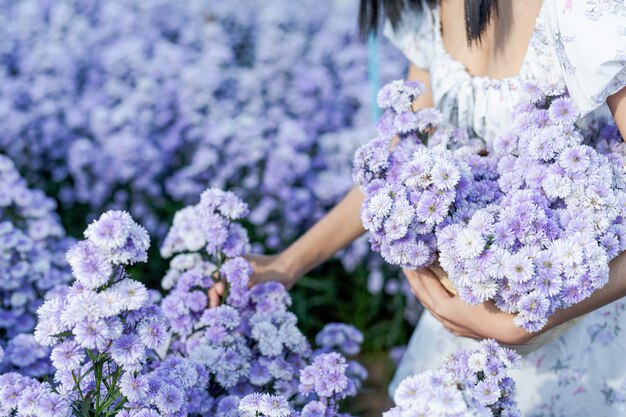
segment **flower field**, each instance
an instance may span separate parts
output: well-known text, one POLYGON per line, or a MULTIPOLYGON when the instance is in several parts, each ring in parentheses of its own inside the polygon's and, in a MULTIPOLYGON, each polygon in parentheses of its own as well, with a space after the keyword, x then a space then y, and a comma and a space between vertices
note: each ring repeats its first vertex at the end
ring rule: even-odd
MULTIPOLYGON (((387 417, 440 416, 521 416, 513 373, 527 365, 515 344, 500 346, 513 330, 523 329, 525 335, 546 330, 536 345, 549 342, 552 315, 590 298, 609 283, 609 264, 626 249, 626 146, 616 125, 604 116, 585 119, 562 79, 520 79, 520 100, 511 108, 510 125, 487 139, 448 123, 437 108, 414 109, 415 100, 428 91, 420 81, 403 81, 407 61, 382 38, 357 39, 358 1, 268 0, 0 0, 0 417, 338 417, 383 415, 387 417), (434 298, 419 295, 429 285, 462 307, 492 307, 490 315, 510 326, 495 334, 470 330, 471 338, 485 340, 443 358, 438 368, 407 376, 388 399, 387 384, 422 310, 417 297, 447 330, 453 321, 434 313, 434 298), (292 291, 281 273, 261 271, 256 259, 271 259, 305 233, 355 186, 364 194, 358 215, 367 234, 303 277, 292 291), (414 282, 411 272, 425 268, 433 272, 431 279, 414 282)), ((466 335, 458 325, 451 333, 466 335)))
MULTIPOLYGON (((310 227, 352 187, 352 160, 355 150, 374 134, 376 83, 404 76, 405 64, 397 51, 380 39, 373 49, 356 37, 357 1, 335 1, 320 9, 314 1, 200 1, 0 0, 0 233, 2 240, 0 263, 0 369, 6 381, 46 395, 47 415, 64 415, 59 395, 79 389, 67 398, 85 403, 97 398, 93 409, 80 411, 92 416, 119 402, 119 389, 133 405, 156 378, 184 378, 175 382, 181 388, 205 384, 204 393, 186 390, 162 394, 170 398, 212 394, 216 404, 197 403, 202 409, 184 411, 204 415, 223 399, 222 416, 249 390, 240 384, 244 379, 266 392, 290 394, 302 391, 300 405, 354 395, 355 387, 320 393, 314 384, 298 387, 298 371, 313 358, 308 342, 317 342, 319 354, 357 354, 362 343, 367 354, 378 354, 405 343, 419 312, 414 297, 408 297, 397 269, 384 265, 380 256, 371 252, 366 239, 360 239, 337 258, 307 275, 290 295, 270 285, 248 293, 242 281, 232 282, 228 304, 213 312, 204 314, 204 291, 213 281, 193 275, 217 259, 198 260, 199 255, 174 253, 199 250, 198 242, 175 242, 176 230, 189 237, 184 221, 205 190, 212 187, 232 191, 248 209, 229 230, 242 240, 236 249, 228 242, 225 256, 279 251, 310 227), (192 351, 186 340, 211 322, 223 323, 213 336, 240 326, 250 329, 223 354, 233 358, 230 368, 212 369, 205 360, 215 352, 192 351), (132 230, 115 241, 98 243, 98 223, 102 229, 132 230), (101 374, 72 385, 73 377, 92 367, 101 374), (202 357, 206 366, 191 372, 187 361, 192 357, 202 357), (271 336, 275 331, 292 335, 278 347, 271 336), (368 72, 368 59, 383 61, 375 73, 368 72), (59 324, 48 319, 62 313, 61 305, 68 308, 59 324), (255 304, 267 296, 276 301, 275 305, 255 304), (55 375, 52 388, 37 382, 51 377, 55 375), (103 348, 112 341, 118 344, 117 352, 103 348), (124 255, 112 254, 128 241, 124 255), (165 343, 172 359, 162 358, 165 343), (176 340, 160 340, 166 333, 176 340), (144 377, 136 371, 150 368, 144 377)), ((365 376, 358 364, 328 357, 343 377, 355 385, 365 376)), ((223 277, 247 276, 245 263, 220 266, 223 277)), ((154 401, 147 408, 165 415, 166 405, 154 401)), ((226 342, 215 339, 208 345, 220 350, 226 342)), ((23 404, 20 413, 38 413, 23 404)), ((210 230, 223 230, 219 221, 210 230)), ((10 412, 2 403, 0 414, 10 412)))

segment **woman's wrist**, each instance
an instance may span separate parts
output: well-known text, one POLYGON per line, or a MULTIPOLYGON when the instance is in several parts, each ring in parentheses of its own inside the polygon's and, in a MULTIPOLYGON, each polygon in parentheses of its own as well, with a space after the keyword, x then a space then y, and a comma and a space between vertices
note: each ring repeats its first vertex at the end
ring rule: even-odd
POLYGON ((290 282, 291 284, 295 284, 304 273, 301 263, 301 258, 296 251, 295 251, 290 247, 277 255, 275 261, 276 268, 284 274, 290 282))

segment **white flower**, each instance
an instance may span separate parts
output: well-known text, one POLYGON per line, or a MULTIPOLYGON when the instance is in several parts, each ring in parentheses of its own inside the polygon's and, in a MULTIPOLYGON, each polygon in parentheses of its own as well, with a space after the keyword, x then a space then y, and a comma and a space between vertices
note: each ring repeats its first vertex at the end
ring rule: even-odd
POLYGON ((122 295, 118 288, 109 288, 99 294, 102 300, 104 309, 104 316, 107 317, 115 316, 116 315, 123 311, 125 307, 122 295))
POLYGON ((192 268, 202 261, 201 255, 197 253, 187 253, 174 256, 170 262, 170 268, 180 271, 184 271, 188 270, 192 268))
POLYGON ((480 350, 468 357, 468 365, 469 369, 476 373, 483 371, 484 373, 487 362, 487 355, 485 351, 480 350))
POLYGON ((386 189, 375 194, 370 201, 368 206, 368 210, 373 213, 375 217, 383 217, 387 216, 390 212, 392 207, 393 201, 389 195, 387 194, 386 189))
POLYGON ((479 233, 472 229, 466 228, 460 232, 456 240, 455 246, 458 253, 462 258, 467 259, 475 258, 481 253, 485 246, 485 242, 483 238, 479 233))
POLYGON ((564 266, 570 266, 576 263, 581 263, 583 256, 583 250, 581 245, 571 239, 566 239, 555 242, 555 252, 558 258, 564 266))
POLYGON ((494 228, 494 224, 495 220, 493 215, 488 211, 484 209, 476 211, 468 223, 468 227, 484 235, 486 235, 492 232, 494 228))
POLYGON ((543 183, 543 188, 547 195, 552 198, 566 198, 572 191, 572 182, 568 177, 554 173, 549 173, 543 183))
POLYGON ((60 316, 61 322, 63 325, 72 326, 78 322, 87 319, 95 320, 104 317, 105 315, 106 306, 103 298, 97 293, 89 290, 85 290, 70 297, 68 297, 68 303, 60 316))
POLYGON ((478 302, 483 302, 492 298, 495 296, 498 290, 498 286, 496 282, 492 281, 487 281, 483 282, 472 282, 471 287, 472 294, 476 297, 478 302))
POLYGON ((407 225, 413 220, 414 213, 414 209, 408 201, 404 198, 399 198, 395 203, 393 209, 391 213, 391 218, 395 220, 398 224, 407 225))
POLYGON ((140 282, 130 279, 125 279, 113 287, 121 294, 122 299, 122 303, 127 310, 136 310, 147 305, 149 295, 145 286, 140 282))
POLYGON ((399 407, 409 409, 418 406, 418 402, 420 397, 418 394, 427 387, 424 386, 427 379, 428 370, 427 372, 420 374, 411 376, 403 380, 395 391, 394 400, 399 407))
POLYGON ((508 263, 506 269, 506 274, 509 279, 516 282, 526 282, 532 278, 534 274, 534 265, 532 260, 522 253, 518 253, 513 255, 509 258, 508 263))

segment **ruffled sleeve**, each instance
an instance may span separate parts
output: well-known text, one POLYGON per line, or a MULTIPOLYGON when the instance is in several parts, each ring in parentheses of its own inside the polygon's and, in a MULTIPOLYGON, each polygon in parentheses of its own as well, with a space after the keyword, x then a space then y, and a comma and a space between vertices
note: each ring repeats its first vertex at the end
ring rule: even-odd
POLYGON ((401 20, 395 29, 394 29, 389 21, 386 21, 383 33, 397 48, 401 50, 408 60, 420 68, 427 70, 430 68, 435 38, 435 14, 431 6, 428 5, 426 1, 422 0, 420 9, 411 9, 405 10, 401 20))
POLYGON ((547 0, 548 4, 548 22, 553 42, 564 73, 567 86, 572 97, 577 103, 583 116, 605 103, 606 98, 626 86, 626 2, 622 0, 547 0))

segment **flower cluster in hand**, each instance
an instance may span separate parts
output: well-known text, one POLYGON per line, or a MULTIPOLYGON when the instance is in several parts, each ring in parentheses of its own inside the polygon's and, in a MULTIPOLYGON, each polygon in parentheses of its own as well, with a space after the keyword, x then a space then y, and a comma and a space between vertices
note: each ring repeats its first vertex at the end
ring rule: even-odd
MULTIPOLYGON (((243 256, 249 251, 248 235, 239 223, 248 213, 248 206, 233 193, 211 188, 202 193, 199 204, 186 207, 177 213, 161 249, 164 256, 173 256, 169 270, 163 280, 163 286, 171 290, 161 303, 162 310, 171 323, 173 336, 170 347, 172 353, 189 359, 203 370, 208 377, 190 408, 190 413, 204 413, 226 417, 253 403, 267 416, 279 416, 282 411, 271 412, 266 410, 294 410, 319 398, 300 391, 299 373, 308 365, 315 352, 297 326, 297 318, 288 309, 291 299, 285 288, 277 282, 267 282, 247 288, 252 269, 243 256), (205 292, 221 279, 227 289, 222 304, 214 309, 207 309, 208 300, 205 292), (240 405, 241 398, 254 392, 263 393, 245 401, 240 405)), ((353 327, 333 322, 318 334, 319 354, 336 350, 352 355, 359 352, 362 335, 353 327)), ((343 377, 347 381, 341 395, 337 391, 332 403, 327 402, 328 409, 337 411, 338 401, 347 395, 354 395, 364 374, 363 368, 355 362, 348 363, 338 353, 328 353, 341 358, 343 377)))
POLYGON ((513 128, 494 142, 493 154, 498 158, 498 186, 505 196, 496 204, 484 207, 465 219, 446 226, 437 234, 441 264, 465 301, 476 304, 492 298, 500 309, 516 315, 516 324, 529 331, 541 330, 555 310, 568 307, 585 299, 608 282, 609 261, 626 249, 626 226, 624 222, 626 195, 623 145, 617 129, 608 127, 596 131, 576 127, 578 112, 573 101, 563 93, 564 86, 552 86, 548 89, 529 83, 530 101, 519 104, 515 111, 513 128))
POLYGON ((57 295, 72 277, 63 256, 72 240, 67 237, 55 211, 57 204, 40 190, 29 188, 26 182, 17 171, 12 161, 4 155, 0 155, 0 348, 5 348, 4 361, 0 358, 0 372, 18 370, 25 375, 40 377, 48 373, 50 365, 47 359, 49 353, 47 349, 37 345, 33 338, 32 333, 36 323, 36 312, 44 299, 57 295))
POLYGON ((493 182, 493 175, 485 175, 485 163, 477 152, 475 142, 471 141, 459 130, 439 125, 440 116, 434 108, 414 112, 411 107, 413 102, 425 90, 421 82, 395 81, 383 87, 378 96, 380 106, 387 109, 378 126, 378 136, 357 151, 354 163, 354 178, 366 196, 360 213, 363 225, 370 233, 371 245, 389 263, 410 269, 416 269, 432 264, 436 255, 435 231, 455 213, 464 213, 483 200, 496 198, 496 193, 483 193, 493 182), (394 136, 399 141, 393 145, 394 136), (468 160, 474 165, 471 170, 468 160), (480 180, 490 181, 481 184, 480 180))
POLYGON ((30 415, 38 417, 65 417, 70 414, 82 416, 93 415, 144 416, 180 416, 186 414, 185 389, 195 385, 202 376, 201 369, 196 370, 194 364, 180 365, 184 361, 171 358, 160 362, 154 352, 166 343, 168 330, 166 319, 150 297, 150 293, 143 284, 130 278, 125 270, 126 266, 146 261, 149 239, 147 232, 124 211, 108 211, 85 230, 85 239, 71 247, 66 256, 75 279, 71 287, 63 294, 47 300, 38 310, 38 321, 34 335, 40 345, 52 347, 50 358, 55 370, 53 383, 42 383, 11 373, 0 376, 6 383, 0 383, 3 416, 16 411, 18 415, 30 415), (146 374, 141 373, 147 369, 151 371, 146 374))
MULTIPOLYGON (((129 210, 160 242, 167 230, 174 206, 192 203, 207 186, 233 189, 255 208, 247 220, 264 252, 280 250, 313 225, 353 187, 350 170, 353 152, 372 135, 371 83, 368 78, 368 48, 356 38, 352 22, 358 8, 355 2, 333 2, 320 9, 315 0, 302 0, 298 5, 288 0, 175 1, 167 0, 89 0, 88 6, 77 0, 56 0, 53 5, 36 0, 0 1, 0 126, 0 152, 11 157, 27 180, 60 202, 65 225, 79 224, 109 209, 129 210)), ((364 237, 337 256, 349 272, 367 263, 369 291, 398 293, 398 269, 386 267, 364 237)), ((383 82, 405 74, 405 62, 399 51, 381 38, 377 58, 382 62, 379 77, 383 82)), ((407 311, 407 317, 416 318, 416 307, 407 311)), ((409 294, 407 303, 416 303, 409 294)))
POLYGON ((519 366, 520 358, 514 351, 501 347, 493 340, 481 341, 479 348, 475 350, 462 350, 451 355, 442 367, 434 371, 427 371, 407 378, 400 383, 394 395, 396 406, 382 415, 386 417, 430 416, 435 417, 471 417, 482 416, 487 417, 508 416, 512 417, 521 415, 514 398, 515 383, 507 374, 511 370, 519 366))

